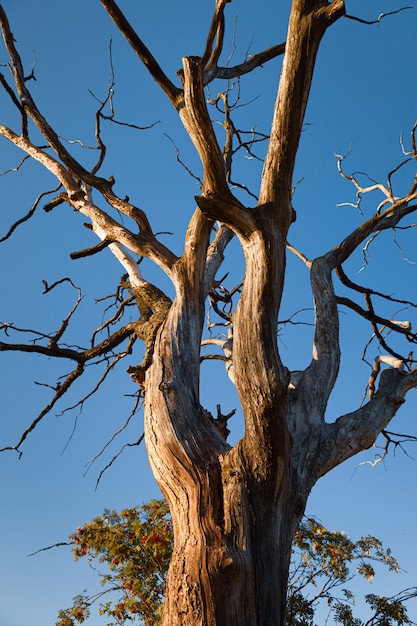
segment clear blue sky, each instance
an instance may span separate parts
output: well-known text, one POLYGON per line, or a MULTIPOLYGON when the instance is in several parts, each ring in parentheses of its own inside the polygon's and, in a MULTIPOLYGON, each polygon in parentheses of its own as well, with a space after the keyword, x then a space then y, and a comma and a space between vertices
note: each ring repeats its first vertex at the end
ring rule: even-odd
MULTIPOLYGON (((142 431, 141 414, 83 477, 85 466, 128 417, 135 388, 125 373, 126 365, 112 375, 100 395, 87 402, 77 420, 77 429, 67 447, 78 411, 49 415, 24 443, 22 459, 9 451, 0 456, 1 523, 0 626, 53 625, 58 609, 70 605, 72 596, 84 589, 94 592, 97 578, 83 562, 73 564, 69 550, 62 548, 27 558, 35 550, 65 539, 77 526, 107 508, 129 507, 160 495, 147 464, 145 448, 128 448, 94 489, 99 472, 126 441, 134 441, 142 431)), ((109 78, 108 48, 111 36, 116 77, 116 118, 140 125, 160 122, 144 133, 109 126, 104 133, 111 149, 102 174, 116 177, 117 190, 148 212, 155 231, 174 232, 166 241, 178 252, 198 187, 177 163, 167 133, 180 149, 183 160, 198 173, 198 162, 175 114, 112 24, 98 0, 7 0, 3 2, 28 73, 36 53, 36 82, 29 83, 40 108, 61 136, 93 145, 95 101, 88 90, 104 98, 109 78)), ((360 214, 353 208, 336 204, 354 200, 354 190, 337 175, 334 153, 352 150, 347 169, 366 171, 373 178, 384 181, 388 171, 401 162, 400 132, 407 136, 417 117, 416 58, 415 43, 417 8, 385 19, 378 28, 343 19, 328 32, 321 48, 297 164, 296 180, 303 178, 293 199, 298 216, 290 240, 310 257, 326 251, 359 223, 360 214)), ((1 321, 48 332, 60 325, 75 295, 65 285, 59 294, 42 296, 42 279, 51 282, 69 274, 83 288, 84 300, 70 340, 82 344, 94 323, 95 300, 113 291, 122 271, 108 252, 73 263, 68 253, 96 243, 77 217, 63 205, 48 215, 41 211, 0 247, 1 321)), ((330 473, 314 489, 307 509, 329 527, 343 529, 352 537, 372 533, 391 547, 407 574, 377 577, 372 585, 360 584, 359 593, 391 593, 417 584, 417 545, 416 462, 400 453, 374 468, 357 464, 374 458, 372 449, 330 473)), ((201 55, 214 1, 156 0, 152 3, 121 0, 120 5, 173 81, 183 55, 201 55)), ((0 447, 13 443, 50 398, 50 390, 32 382, 52 383, 70 367, 40 357, 8 354, 0 354, 0 447)), ((235 0, 226 8, 231 24, 237 14, 235 62, 240 62, 248 48, 254 53, 284 40, 289 2, 235 0)), ((417 301, 415 234, 405 233, 402 240, 403 256, 389 235, 371 250, 370 265, 356 278, 395 295, 417 301)), ((343 313, 341 335, 344 366, 329 408, 328 420, 359 406, 369 372, 360 359, 371 330, 343 313)), ((53 180, 38 167, 26 165, 23 172, 0 177, 0 230, 3 234, 53 180)), ((242 101, 258 100, 239 112, 261 131, 268 132, 280 60, 243 80, 242 101)), ((218 363, 203 366, 202 400, 212 411, 220 401, 225 412, 237 407, 236 399, 218 363)), ((311 353, 311 327, 291 325, 280 337, 281 356, 290 369, 303 369, 311 353)), ((308 279, 299 263, 291 260, 283 317, 311 303, 302 293, 308 279)), ((401 6, 398 1, 347 1, 348 13, 368 19, 401 6)), ((416 435, 416 395, 413 391, 390 429, 416 435)), ((17 165, 21 156, 4 142, 0 142, 0 172, 17 165)), ((250 162, 240 166, 247 185, 256 189, 258 167, 250 162)), ((9 114, 3 94, 0 98, 0 122, 18 126, 16 116, 9 114)), ((64 409, 89 390, 87 380, 58 409, 64 409)), ((353 276, 362 268, 360 254, 349 264, 353 276)), ((239 252, 230 261, 236 276, 241 271, 239 252)), ((77 156, 90 164, 92 155, 75 148, 77 156)), ((106 622, 94 614, 88 623, 97 626, 106 622)), ((147 277, 158 281, 158 273, 147 266, 147 277)), ((0 64, 7 62, 4 50, 0 51, 0 64)), ((407 450, 417 458, 417 444, 407 450)), ((410 614, 417 621, 417 602, 410 614)), ((240 433, 237 415, 234 436, 240 433)))

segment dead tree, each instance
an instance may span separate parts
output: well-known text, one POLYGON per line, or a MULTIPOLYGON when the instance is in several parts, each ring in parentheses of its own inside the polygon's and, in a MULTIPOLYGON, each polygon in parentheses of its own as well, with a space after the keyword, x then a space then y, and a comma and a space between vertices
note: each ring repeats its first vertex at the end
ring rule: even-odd
MULTIPOLYGON (((286 41, 249 57, 237 65, 221 65, 227 0, 217 0, 202 56, 185 57, 177 78, 170 79, 113 0, 100 0, 104 9, 174 108, 200 159, 204 178, 185 236, 182 256, 175 255, 154 232, 145 212, 114 191, 114 180, 99 176, 107 152, 101 133, 105 105, 112 104, 112 89, 96 112, 96 134, 99 157, 92 169, 78 161, 39 109, 29 89, 32 75, 25 72, 4 9, 0 7, 2 33, 9 60, 0 78, 3 89, 20 118, 19 130, 0 124, 0 135, 55 175, 58 186, 44 208, 50 211, 63 204, 88 219, 88 226, 101 241, 72 255, 77 259, 109 248, 124 268, 116 313, 95 332, 90 348, 67 347, 61 340, 74 311, 54 335, 37 334, 29 343, 0 342, 0 351, 34 352, 74 362, 74 370, 55 388, 53 398, 16 444, 7 448, 19 451, 28 434, 83 373, 87 364, 102 359, 108 370, 133 350, 137 338, 146 342, 142 361, 128 370, 144 397, 145 435, 150 464, 171 509, 175 536, 175 547, 168 579, 163 623, 167 626, 283 626, 292 538, 314 483, 338 464, 372 445, 403 403, 407 392, 417 386, 417 369, 411 354, 404 354, 395 342, 416 343, 417 337, 409 324, 378 313, 376 301, 398 303, 394 298, 351 281, 343 266, 355 251, 383 232, 400 227, 417 208, 417 176, 412 177, 406 194, 396 195, 392 178, 399 169, 417 160, 416 125, 402 163, 388 175, 388 182, 362 186, 359 177, 345 173, 342 155, 339 159, 339 172, 355 186, 359 199, 377 188, 384 196, 372 215, 334 247, 312 260, 288 244, 288 233, 296 216, 292 204, 294 166, 319 45, 328 28, 346 15, 344 0, 292 0, 286 41), (325 422, 326 406, 339 372, 339 309, 343 305, 367 320, 382 351, 371 374, 368 400, 360 408, 329 423, 325 422), (277 340, 277 324, 286 274, 286 257, 288 249, 302 261, 310 275, 314 312, 314 337, 312 362, 302 371, 290 373, 281 357, 277 340), (282 54, 283 62, 269 136, 244 135, 234 125, 228 85, 282 54), (240 400, 245 426, 244 436, 232 447, 227 441, 226 415, 212 416, 200 403, 199 383, 202 341, 218 345, 240 400), (234 183, 231 168, 236 145, 244 146, 249 153, 260 138, 268 143, 256 201, 247 207, 233 189, 245 183, 234 183), (217 277, 223 261, 225 248, 233 236, 239 240, 245 263, 244 282, 231 293, 217 277), (144 257, 155 263, 172 281, 174 299, 146 280, 137 261, 144 257), (208 113, 207 89, 215 80, 226 86, 214 100, 222 114, 225 139, 223 148, 208 113), (203 339, 207 300, 226 328, 224 338, 203 339), (343 285, 343 297, 335 294, 334 277, 343 285), (122 323, 127 307, 136 320, 122 323), (95 344, 103 328, 109 336, 95 344), (356 295, 364 296, 365 305, 358 304, 356 295)), ((21 330, 10 324, 1 327, 8 336, 21 330)), ((42 194, 24 220, 45 200, 42 194)), ((9 237, 18 225, 17 220, 5 237, 9 237)))

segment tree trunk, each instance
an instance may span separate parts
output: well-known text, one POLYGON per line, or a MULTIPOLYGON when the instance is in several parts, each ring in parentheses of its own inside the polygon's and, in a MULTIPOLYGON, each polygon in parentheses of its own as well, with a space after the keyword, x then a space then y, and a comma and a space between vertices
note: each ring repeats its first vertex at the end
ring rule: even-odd
POLYGON ((286 589, 292 541, 301 512, 295 510, 288 471, 282 472, 280 486, 276 480, 276 468, 264 468, 262 480, 248 465, 242 441, 231 450, 220 434, 211 416, 200 407, 193 389, 195 382, 179 374, 171 378, 167 353, 153 365, 147 380, 146 432, 148 451, 156 478, 170 506, 174 527, 175 544, 168 577, 163 622, 165 626, 281 626, 285 625, 286 589), (199 422, 198 434, 190 438, 190 422, 199 422))
POLYGON ((271 246, 271 234, 267 243, 259 227, 244 245, 246 260, 246 273, 243 291, 233 322, 236 335, 234 346, 234 375, 241 400, 246 426, 245 436, 232 450, 217 427, 216 420, 199 404, 199 375, 201 334, 204 318, 204 264, 199 265, 198 233, 210 233, 211 225, 198 210, 192 224, 188 252, 178 266, 177 295, 157 338, 153 362, 146 376, 145 424, 148 453, 154 474, 169 504, 173 519, 175 543, 167 584, 163 623, 167 626, 223 626, 281 626, 285 623, 286 589, 293 534, 304 508, 293 494, 290 472, 290 438, 286 424, 288 373, 280 362, 275 341, 276 321, 285 262, 280 232, 272 235, 276 242, 271 246))

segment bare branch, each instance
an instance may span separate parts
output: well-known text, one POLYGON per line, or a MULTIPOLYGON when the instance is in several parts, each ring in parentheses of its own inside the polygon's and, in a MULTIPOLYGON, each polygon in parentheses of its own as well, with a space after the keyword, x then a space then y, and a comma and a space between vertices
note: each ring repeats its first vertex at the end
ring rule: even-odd
POLYGON ((64 546, 69 546, 74 545, 74 541, 69 541, 71 542, 59 542, 49 546, 42 548, 39 549, 34 552, 27 555, 29 557, 34 556, 40 553, 40 552, 47 551, 54 548, 64 546))
MULTIPOLYGON (((84 372, 84 364, 79 362, 76 367, 67 377, 63 383, 56 388, 56 392, 54 396, 47 406, 46 406, 25 430, 16 444, 12 446, 7 446, 1 449, 0 452, 9 450, 18 452, 20 458, 22 454, 20 448, 27 437, 36 427, 43 418, 50 412, 57 402, 68 390, 71 386, 84 372)), ((0 343, 0 350, 3 349, 0 343)))
POLYGON ((174 85, 165 74, 149 50, 138 36, 114 0, 99 0, 123 36, 131 46, 134 51, 141 60, 153 78, 166 94, 175 108, 179 107, 182 97, 181 90, 174 85))
POLYGON ((55 207, 60 205, 64 203, 64 202, 68 202, 68 195, 64 192, 60 193, 60 194, 44 205, 43 209, 45 212, 49 212, 53 210, 55 207))
MULTIPOLYGON (((99 344, 83 351, 78 351, 59 347, 54 340, 61 338, 71 316, 75 309, 73 309, 64 321, 61 328, 51 340, 48 347, 35 344, 6 344, 0 341, 0 350, 16 350, 22 352, 33 352, 55 357, 68 358, 77 361, 77 366, 65 379, 63 383, 57 383, 54 389, 55 393, 52 399, 24 432, 16 445, 4 447, 1 451, 14 450, 20 452, 19 448, 28 436, 38 424, 52 409, 58 401, 69 389, 72 385, 84 372, 87 362, 104 356, 108 360, 107 356, 116 347, 126 339, 133 336, 126 350, 119 354, 114 355, 94 389, 66 411, 82 405, 100 386, 116 363, 130 352, 132 343, 135 339, 134 335, 136 324, 130 323, 115 332, 99 344)), ((14 329, 12 325, 7 325, 8 328, 14 329)))
POLYGON ((105 355, 118 346, 124 341, 134 335, 136 332, 138 322, 130 322, 113 333, 107 338, 98 344, 88 349, 83 353, 85 361, 105 355))
POLYGON ((387 328, 392 332, 404 336, 407 341, 413 343, 417 343, 417 334, 411 331, 411 322, 400 322, 395 319, 388 319, 379 315, 375 312, 371 297, 376 296, 388 302, 399 303, 417 309, 417 304, 410 301, 396 298, 361 286, 355 283, 348 278, 341 266, 336 269, 336 274, 344 285, 349 288, 364 295, 365 300, 367 307, 366 311, 355 302, 345 297, 337 297, 337 303, 346 306, 364 318, 371 322, 374 333, 374 337, 378 339, 380 345, 393 356, 408 362, 412 364, 413 360, 401 355, 387 344, 386 340, 382 335, 382 330, 387 328), (382 329, 378 328, 377 324, 382 324, 382 329))
POLYGON ((91 345, 94 346, 95 340, 96 335, 106 329, 107 329, 121 318, 124 312, 125 307, 132 304, 134 301, 134 296, 130 296, 120 301, 118 305, 115 313, 93 332, 91 339, 91 345))
POLYGON ((40 163, 53 174, 57 177, 61 184, 66 188, 68 192, 76 193, 80 190, 74 179, 68 171, 59 162, 44 151, 43 149, 36 146, 25 137, 17 135, 14 131, 3 125, 0 125, 0 134, 40 163))
MULTIPOLYGON (((367 311, 351 300, 347 298, 338 296, 337 299, 338 304, 344 305, 357 313, 361 316, 374 324, 381 324, 385 327, 389 328, 390 330, 404 335, 410 341, 417 342, 417 337, 416 333, 411 333, 409 327, 400 326, 395 320, 390 320, 377 315, 373 309, 367 311)), ((378 330, 378 337, 380 337, 380 333, 378 330)), ((388 351, 388 346, 384 346, 388 351)), ((385 343, 383 339, 381 340, 385 343)))
POLYGON ((75 313, 82 299, 81 289, 75 286, 69 278, 65 278, 58 281, 56 281, 53 285, 49 286, 46 281, 43 281, 45 288, 44 294, 50 291, 63 282, 69 282, 73 288, 77 290, 78 296, 76 301, 73 307, 69 312, 66 317, 63 321, 58 331, 54 335, 50 337, 49 346, 51 348, 57 347, 58 343, 64 334, 68 327, 70 321, 72 317, 75 313))
POLYGON ((411 224, 407 226, 398 226, 392 229, 393 237, 394 244, 396 245, 398 249, 402 259, 411 265, 415 265, 417 261, 413 261, 407 257, 404 253, 403 249, 397 239, 396 232, 398 230, 404 230, 417 227, 417 224, 411 224))
POLYGON ((381 373, 379 388, 370 401, 355 411, 340 417, 333 424, 325 424, 324 437, 321 441, 321 459, 323 463, 321 475, 323 475, 338 464, 373 445, 380 432, 384 430, 405 400, 405 393, 417 386, 417 367, 407 373, 398 368, 389 367, 381 373))
POLYGON ((295 325, 293 326, 299 325, 314 326, 314 323, 306 321, 298 321, 293 318, 295 318, 302 313, 307 311, 311 312, 314 310, 311 308, 302 308, 292 313, 290 317, 286 319, 282 320, 278 320, 278 335, 280 335, 281 331, 285 326, 290 325, 295 325))
POLYGON ((359 463, 355 471, 355 473, 359 466, 368 465, 374 467, 386 459, 392 446, 394 449, 394 454, 397 447, 407 456, 411 458, 405 449, 403 445, 406 442, 417 442, 417 437, 409 435, 403 435, 385 430, 382 430, 381 434, 385 437, 385 445, 378 445, 374 444, 372 448, 384 451, 381 453, 376 453, 373 460, 367 460, 359 463))
POLYGON ((249 158, 258 158, 253 151, 253 146, 257 143, 262 142, 270 138, 266 135, 255 131, 253 128, 249 131, 238 130, 233 122, 231 112, 240 107, 246 106, 251 103, 238 104, 240 100, 240 88, 239 79, 229 86, 222 92, 218 93, 216 97, 208 99, 208 103, 214 105, 219 112, 225 117, 221 124, 225 132, 225 141, 223 149, 223 156, 227 182, 232 190, 234 188, 239 188, 243 190, 254 199, 258 201, 257 196, 249 190, 247 186, 232 179, 232 172, 233 158, 240 150, 244 150, 249 158), (229 102, 229 97, 233 90, 237 85, 237 93, 234 104, 229 102), (243 135, 248 135, 249 139, 243 139, 243 135), (235 140, 237 140, 237 147, 234 147, 235 140))
MULTIPOLYGON (((7 17, 1 5, 0 6, 0 21, 6 48, 12 63, 12 67, 17 91, 24 111, 29 115, 39 130, 56 153, 61 161, 75 174, 90 184, 95 182, 108 187, 108 182, 93 176, 81 166, 63 146, 57 134, 52 128, 41 114, 36 105, 26 85, 22 62, 19 54, 16 48, 7 17)), ((24 140, 28 139, 25 131, 21 138, 21 145, 14 141, 15 145, 23 148, 24 140)), ((0 131, 9 139, 12 140, 5 131, 9 130, 2 127, 0 131)), ((69 189, 74 189, 74 182, 72 179, 69 189)))
POLYGON ((59 285, 65 282, 69 282, 72 287, 80 292, 78 287, 75 286, 72 280, 68 277, 63 277, 65 278, 60 279, 49 285, 47 281, 43 279, 42 284, 44 285, 44 289, 43 293, 45 294, 51 291, 57 287, 59 285))
POLYGON ((206 47, 202 57, 202 67, 208 69, 213 66, 215 67, 222 51, 224 36, 224 15, 225 5, 232 0, 216 0, 216 6, 215 11, 209 31, 206 43, 206 47), (213 46, 215 39, 216 41, 214 49, 213 46))
POLYGON ((124 444, 117 454, 113 457, 109 463, 101 470, 96 482, 96 488, 97 488, 104 474, 113 464, 119 457, 126 448, 131 447, 136 447, 140 445, 144 439, 144 434, 142 434, 135 443, 128 443, 124 444))
POLYGON ((231 67, 213 67, 204 72, 203 83, 206 85, 216 78, 228 80, 236 78, 250 72, 271 60, 283 54, 285 50, 285 42, 280 44, 273 46, 262 52, 252 56, 246 61, 238 65, 231 67))
POLYGON ((340 359, 339 334, 339 325, 336 299, 331 274, 331 268, 324 258, 313 260, 311 265, 310 278, 314 300, 315 314, 313 352, 312 361, 302 376, 303 386, 309 395, 309 402, 312 408, 311 413, 312 419, 323 419, 328 399, 336 380, 339 369, 340 359), (321 381, 319 385, 310 383, 312 380, 321 381))
POLYGON ((296 2, 292 3, 285 54, 275 105, 270 139, 267 151, 259 194, 259 206, 269 205, 273 211, 278 227, 286 234, 293 217, 291 204, 292 180, 296 155, 315 64, 316 56, 321 40, 327 28, 346 13, 343 0, 335 0, 318 10, 316 4, 296 2))
POLYGON ((378 27, 383 18, 389 16, 393 15, 405 10, 409 9, 413 9, 413 6, 406 6, 390 12, 385 13, 381 13, 376 19, 372 20, 365 20, 361 18, 347 14, 344 17, 348 19, 356 21, 367 25, 378 24, 378 27))
POLYGON ((117 363, 131 353, 133 344, 135 341, 135 337, 131 338, 125 351, 121 353, 114 355, 112 358, 106 357, 106 361, 109 361, 104 371, 97 382, 95 383, 94 387, 79 400, 74 404, 63 409, 58 415, 60 416, 64 414, 77 408, 79 408, 81 414, 84 403, 96 393, 99 389, 106 379, 109 373, 113 370, 117 363))
MULTIPOLYGON (((383 194, 383 200, 379 203, 373 216, 364 222, 328 254, 332 264, 336 267, 345 261, 362 242, 366 241, 363 251, 365 266, 367 262, 366 254, 370 244, 381 232, 387 229, 402 228, 398 225, 404 218, 417 210, 417 173, 414 177, 407 194, 398 197, 394 195, 392 181, 392 177, 408 163, 417 157, 413 147, 412 156, 399 164, 388 175, 387 186, 373 180, 366 174, 359 172, 348 175, 344 172, 342 165, 345 156, 337 155, 338 161, 337 166, 341 176, 352 183, 356 189, 357 204, 355 205, 360 211, 360 204, 364 195, 377 191, 383 194), (358 175, 364 176, 373 183, 364 187, 358 180, 358 175)), ((413 146, 416 124, 411 133, 413 146)))
POLYGON ((168 275, 172 275, 172 267, 177 260, 176 256, 165 246, 157 240, 153 233, 145 213, 133 205, 126 199, 122 199, 115 195, 109 187, 100 190, 110 205, 116 209, 134 220, 138 225, 141 231, 138 235, 133 234, 130 230, 123 226, 104 211, 95 205, 92 199, 91 190, 86 186, 82 193, 71 197, 71 204, 81 213, 87 216, 92 221, 92 229, 100 239, 111 239, 119 243, 110 243, 109 247, 130 275, 133 283, 141 284, 142 278, 136 263, 124 249, 123 246, 140 255, 145 256, 156 262, 168 275))
POLYGON ((118 430, 114 432, 110 438, 104 445, 98 453, 91 459, 90 459, 86 465, 86 469, 83 475, 84 477, 88 472, 92 466, 95 462, 105 451, 108 447, 115 439, 118 435, 126 429, 130 422, 132 418, 135 414, 138 408, 139 404, 143 398, 139 392, 135 396, 135 402, 133 407, 130 413, 125 422, 118 430))
POLYGON ((138 130, 143 130, 152 128, 157 122, 147 126, 141 127, 132 123, 122 122, 115 119, 114 98, 115 75, 114 72, 112 52, 112 39, 110 39, 109 47, 110 81, 106 97, 102 102, 90 91, 91 95, 100 103, 100 105, 95 114, 95 133, 97 144, 98 145, 94 148, 100 150, 100 155, 94 167, 92 168, 91 173, 95 175, 101 167, 105 158, 107 149, 102 139, 101 132, 101 120, 106 120, 121 126, 124 126, 138 130), (103 111, 108 104, 111 113, 107 115, 103 111))
MULTIPOLYGON (((177 259, 167 248, 157 241, 153 234, 148 220, 144 212, 114 194, 111 188, 115 180, 106 181, 87 171, 65 150, 56 134, 39 112, 23 80, 23 70, 4 11, 0 8, 0 19, 4 14, 3 31, 9 53, 12 60, 17 89, 25 108, 51 146, 69 169, 71 173, 60 163, 42 149, 32 144, 28 138, 18 135, 5 126, 0 126, 0 133, 15 145, 46 167, 51 173, 55 175, 67 191, 69 201, 75 209, 88 216, 92 221, 94 229, 101 239, 108 237, 128 246, 131 250, 149 257, 170 273, 170 268, 177 259), (99 190, 104 196, 111 206, 135 220, 142 232, 137 237, 92 203, 88 185, 99 190), (86 183, 80 191, 80 179, 86 183)), ((61 194, 52 204, 47 205, 47 211, 65 198, 61 194)), ((118 244, 110 244, 112 251, 119 250, 118 244)), ((101 151, 104 159, 104 146, 101 151)), ((119 259, 124 257, 121 252, 119 259)))
POLYGON ((184 86, 184 106, 179 112, 182 122, 197 150, 204 169, 203 193, 207 192, 230 195, 226 181, 223 157, 207 110, 202 79, 202 69, 201 60, 196 57, 184 57, 183 62, 183 71, 181 76, 184 86))
POLYGON ((0 81, 7 94, 9 95, 13 103, 19 111, 21 115, 22 119, 22 136, 27 137, 28 135, 28 122, 27 115, 22 105, 13 90, 9 85, 6 79, 2 73, 0 73, 0 81))
MULTIPOLYGON (((51 340, 50 335, 44 335, 36 333, 42 337, 50 339, 50 345, 46 346, 35 344, 20 344, 0 342, 0 351, 16 351, 42 354, 49 357, 55 357, 69 359, 81 364, 83 364, 90 360, 100 357, 109 352, 119 345, 126 339, 135 333, 137 322, 130 322, 123 327, 119 329, 106 339, 97 345, 85 350, 76 350, 60 347, 51 340)), ((19 330, 9 323, 2 325, 2 328, 8 330, 19 330)), ((61 328, 56 334, 62 336, 61 328)), ((63 321, 63 326, 66 322, 67 318, 63 321)), ((35 331, 23 331, 33 333, 35 331)), ((69 315, 73 315, 71 311, 69 315)))
MULTIPOLYGON (((49 357, 54 357, 70 359, 77 362, 82 363, 84 360, 83 353, 67 348, 50 347, 34 344, 12 344, 0 342, 0 351, 13 351, 42 354, 49 357)), ((8 324, 8 328, 12 328, 10 324, 8 324)))
POLYGON ((312 261, 307 258, 303 253, 289 243, 287 241, 286 248, 291 252, 309 268, 311 268, 312 261))
POLYGON ((391 302, 402 304, 417 308, 417 303, 407 300, 399 299, 384 293, 371 289, 367 287, 363 287, 354 282, 347 276, 342 267, 343 266, 338 266, 335 271, 336 275, 341 281, 345 286, 360 293, 365 294, 374 295, 391 302))
POLYGON ((25 155, 18 164, 17 166, 13 167, 10 168, 2 172, 0 172, 0 176, 6 175, 7 174, 11 172, 14 172, 19 171, 23 164, 30 158, 29 155, 25 155))
POLYGON ((205 285, 205 290, 207 294, 212 288, 214 278, 224 259, 224 252, 226 247, 233 237, 234 235, 233 231, 224 224, 220 224, 215 236, 207 251, 205 285))
MULTIPOLYGON (((354 172, 350 175, 346 174, 343 169, 342 164, 350 153, 350 150, 346 155, 336 154, 337 160, 337 165, 339 173, 343 178, 352 182, 356 189, 357 205, 351 205, 356 207, 363 216, 363 213, 360 206, 364 195, 379 190, 385 198, 378 206, 376 213, 379 214, 384 207, 389 203, 394 203, 396 199, 393 194, 390 182, 393 171, 388 177, 388 188, 370 178, 369 175, 364 172, 354 172), (359 183, 358 176, 364 177, 374 184, 365 187, 359 183)), ((342 203, 346 205, 351 203, 342 203)))
POLYGON ((417 194, 413 193, 393 202, 393 204, 380 213, 377 213, 350 234, 337 246, 327 255, 334 268, 340 265, 352 254, 355 249, 373 233, 391 228, 396 227, 403 218, 417 210, 417 194))
MULTIPOLYGON (((33 215, 37 209, 41 200, 47 195, 54 193, 60 188, 61 184, 60 184, 52 190, 40 193, 37 198, 25 216, 24 216, 12 224, 8 231, 4 236, 0 238, 0 243, 1 243, 8 239, 19 226, 29 220, 33 215)), ((29 157, 25 157, 25 159, 29 157)))
POLYGON ((199 186, 201 188, 203 184, 202 180, 192 172, 190 168, 181 160, 179 150, 172 138, 167 134, 163 133, 166 138, 170 141, 174 148, 176 153, 176 158, 177 162, 181 165, 190 176, 195 179, 199 186))
POLYGON ((106 115, 102 113, 101 116, 102 119, 107 120, 113 123, 113 124, 140 131, 152 129, 155 126, 161 122, 158 120, 147 125, 143 126, 139 126, 139 125, 127 122, 123 122, 114 118, 113 115, 106 115))
POLYGON ((101 242, 91 247, 84 249, 80 251, 70 253, 70 257, 74 260, 82 258, 96 254, 107 248, 111 243, 115 243, 115 239, 110 238, 106 236, 101 242))

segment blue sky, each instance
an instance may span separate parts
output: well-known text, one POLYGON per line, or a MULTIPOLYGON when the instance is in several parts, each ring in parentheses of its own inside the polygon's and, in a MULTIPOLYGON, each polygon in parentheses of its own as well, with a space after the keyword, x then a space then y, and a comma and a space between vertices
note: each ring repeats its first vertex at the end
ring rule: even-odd
MULTIPOLYGON (((86 588, 93 593, 97 578, 82 562, 74 564, 65 547, 27 558, 36 549, 64 540, 80 524, 107 508, 129 507, 159 494, 147 463, 145 448, 128 448, 94 489, 98 474, 124 443, 135 440, 142 431, 141 414, 84 476, 86 463, 96 455, 129 414, 135 389, 122 366, 98 395, 84 405, 71 440, 77 411, 56 414, 85 394, 96 373, 41 423, 24 444, 22 459, 10 452, 0 455, 1 523, 1 587, 0 626, 53 625, 58 609, 70 605, 72 596, 86 588)), ((89 92, 105 97, 109 78, 109 39, 113 38, 113 59, 116 78, 115 101, 117 118, 143 126, 158 122, 152 129, 142 132, 111 126, 104 130, 110 149, 102 175, 115 175, 117 190, 148 212, 154 230, 173 232, 165 240, 179 254, 186 223, 194 208, 196 184, 176 162, 171 137, 189 167, 199 174, 197 160, 172 108, 113 26, 98 0, 20 0, 3 2, 28 72, 36 52, 36 83, 30 83, 37 104, 61 136, 93 145, 95 101, 89 92)), ((334 153, 352 151, 345 168, 364 171, 379 181, 401 161, 400 132, 407 136, 417 117, 415 40, 417 8, 389 17, 378 26, 366 26, 344 18, 327 33, 320 51, 294 179, 302 179, 293 198, 298 217, 289 239, 310 257, 328 250, 361 222, 357 209, 337 204, 354 201, 354 190, 338 176, 334 153)), ((51 282, 69 274, 82 289, 84 298, 71 338, 80 344, 103 311, 93 301, 113 291, 122 271, 109 253, 74 262, 68 253, 96 243, 77 215, 62 206, 48 215, 41 211, 0 247, 1 320, 47 332, 58 327, 74 300, 74 292, 64 285, 58 294, 42 295, 42 279, 51 282)), ((372 586, 361 582, 358 593, 390 593, 417 584, 416 494, 417 462, 399 453, 376 467, 357 464, 373 459, 372 449, 333 471, 314 488, 307 509, 331 528, 344 529, 352 537, 372 533, 390 547, 407 573, 397 576, 379 575, 372 586)), ((150 3, 122 0, 120 5, 173 81, 184 55, 201 54, 214 2, 200 2, 160 0, 150 3)), ((52 383, 66 368, 42 357, 0 354, 0 446, 12 444, 50 398, 50 390, 32 382, 52 383)), ((401 237, 402 254, 389 235, 371 249, 371 260, 363 273, 360 253, 348 264, 352 276, 381 290, 417 301, 415 234, 411 230, 401 237)), ((226 8, 231 25, 236 14, 236 64, 250 48, 253 53, 284 40, 289 2, 235 0, 226 8)), ((371 330, 343 312, 341 333, 343 366, 328 412, 329 421, 359 405, 369 372, 360 357, 371 330)), ((52 178, 39 167, 28 164, 22 170, 0 177, 0 233, 26 212, 40 191, 53 186, 52 178)), ((267 133, 280 65, 279 59, 242 81, 242 102, 255 101, 239 111, 240 121, 267 133)), ((201 396, 210 411, 220 402, 226 413, 238 405, 220 364, 203 365, 201 396)), ((303 369, 311 355, 311 326, 286 326, 279 338, 283 361, 292 369, 303 369)), ((289 258, 289 275, 282 316, 311 305, 307 274, 299 262, 289 258)), ((347 3, 348 13, 369 19, 400 6, 397 1, 355 0, 347 3)), ((390 429, 416 435, 416 394, 412 391, 390 429)), ((242 161, 238 170, 247 185, 256 190, 260 167, 252 161, 242 161)), ((2 140, 0 144, 0 172, 17 165, 21 157, 2 140)), ((229 261, 233 277, 242 272, 240 251, 232 244, 229 261)), ((0 123, 19 124, 0 95, 0 123)), ((74 153, 88 165, 96 154, 74 147, 74 153)), ((145 264, 146 277, 167 285, 157 271, 145 264)), ((93 626, 106 623, 95 615, 88 622, 93 626)), ((241 427, 238 411, 234 424, 234 437, 241 427)), ((417 445, 409 446, 409 454, 417 458, 417 445)), ((417 621, 417 602, 409 614, 417 621)), ((405 175, 398 179, 400 187, 408 183, 405 175)), ((311 321, 308 311, 297 319, 311 321)), ((2 49, 0 63, 7 62, 2 49)), ((226 34, 232 40, 232 27, 226 34)))

